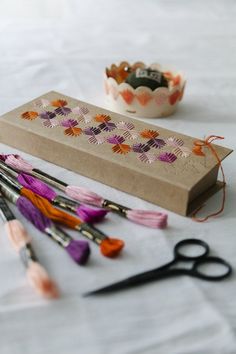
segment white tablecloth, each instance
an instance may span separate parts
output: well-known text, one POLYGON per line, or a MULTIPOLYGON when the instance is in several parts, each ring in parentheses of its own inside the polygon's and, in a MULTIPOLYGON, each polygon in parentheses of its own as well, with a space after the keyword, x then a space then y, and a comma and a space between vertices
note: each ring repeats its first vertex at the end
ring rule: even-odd
MULTIPOLYGON (((225 174, 228 182, 226 207, 223 216, 201 224, 169 212, 169 228, 163 231, 148 229, 113 216, 100 227, 109 234, 125 239, 127 246, 122 256, 115 260, 106 259, 100 255, 97 246, 92 244, 92 256, 88 265, 80 268, 73 264, 60 248, 27 224, 32 236, 38 256, 60 285, 63 298, 53 302, 43 300, 35 295, 25 280, 24 271, 16 254, 11 249, 1 224, 0 249, 0 354, 210 354, 223 354, 236 353, 236 312, 235 299, 236 285, 235 276, 220 283, 211 283, 185 277, 180 277, 100 298, 82 298, 80 294, 132 274, 158 266, 171 259, 173 246, 179 240, 189 237, 203 238, 212 246, 213 254, 226 258, 236 268, 236 243, 235 236, 236 156, 234 152, 224 163, 225 174)), ((152 121, 158 125, 201 138, 209 134, 225 135, 224 145, 236 149, 235 124, 236 77, 235 73, 236 53, 236 1, 145 0, 94 1, 58 0, 0 0, 0 114, 10 110, 52 89, 101 106, 105 106, 102 88, 102 73, 105 66, 123 59, 168 63, 185 72, 188 82, 183 104, 173 117, 152 121)), ((109 198, 137 208, 158 209, 158 207, 94 181, 25 154, 21 154, 34 164, 68 182, 89 187, 109 198)), ((216 209, 221 199, 218 193, 206 204, 205 213, 216 209)), ((0 143, 0 150, 6 153, 17 152, 13 149, 0 143)))

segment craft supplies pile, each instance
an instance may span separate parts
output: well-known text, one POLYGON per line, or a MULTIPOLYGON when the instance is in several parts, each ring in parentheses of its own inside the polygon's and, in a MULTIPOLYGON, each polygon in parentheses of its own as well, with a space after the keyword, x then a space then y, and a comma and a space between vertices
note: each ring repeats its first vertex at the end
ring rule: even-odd
MULTIPOLYGON (((90 242, 95 242, 102 256, 112 258, 118 257, 125 246, 125 240, 105 234, 102 230, 103 220, 108 218, 112 221, 113 212, 125 219, 130 232, 133 223, 139 224, 141 234, 143 227, 165 230, 168 223, 168 214, 159 207, 168 209, 184 216, 192 216, 194 220, 202 222, 215 217, 223 212, 226 200, 226 182, 222 162, 233 150, 215 144, 215 140, 223 140, 222 136, 212 135, 202 140, 152 125, 91 105, 52 91, 0 117, 0 141, 26 152, 144 199, 158 205, 154 210, 146 210, 132 209, 128 206, 120 204, 119 200, 108 200, 97 192, 80 185, 71 185, 32 165, 21 156, 14 154, 0 154, 0 212, 9 240, 25 267, 29 284, 42 296, 48 298, 59 298, 59 287, 44 268, 37 256, 30 236, 27 231, 28 221, 40 232, 64 249, 66 256, 72 258, 71 267, 85 266, 91 255, 90 242), (220 189, 219 203, 215 211, 199 219, 196 214, 206 200, 220 189), (18 221, 11 210, 11 203, 15 205, 23 217, 18 221), (78 231, 73 238, 70 234, 70 230, 78 231), (222 175, 222 181, 217 180, 219 170, 222 175)), ((105 86, 107 95, 112 97, 113 103, 136 115, 155 117, 173 113, 184 92, 185 80, 181 73, 169 71, 156 64, 147 66, 139 62, 131 65, 126 61, 117 66, 113 64, 106 71, 105 86)), ((210 249, 205 240, 195 239, 181 240, 175 247, 173 261, 159 268, 135 275, 121 281, 96 290, 92 290, 85 295, 103 294, 132 287, 152 281, 179 275, 186 275, 209 281, 220 281, 231 275, 232 271, 231 265, 224 259, 209 255, 210 249), (192 262, 192 268, 174 267, 177 262, 192 262), (188 247, 201 251, 193 256, 185 252, 188 247), (216 270, 212 274, 207 271, 212 267, 216 270)))
MULTIPOLYGON (((21 222, 15 218, 6 200, 16 205, 22 216, 31 223, 40 231, 64 248, 73 261, 80 265, 85 265, 90 255, 90 250, 88 241, 74 239, 57 224, 79 231, 83 236, 96 243, 100 248, 102 255, 112 258, 118 256, 125 244, 122 240, 111 238, 92 225, 104 218, 109 210, 129 219, 129 212, 133 212, 140 216, 136 219, 131 216, 130 220, 151 227, 164 229, 167 225, 167 214, 163 212, 148 212, 141 210, 132 210, 115 202, 105 200, 94 192, 78 186, 70 186, 48 174, 35 168, 17 155, 1 155, 0 157, 0 210, 2 219, 5 225, 6 232, 13 247, 19 254, 21 260, 26 268, 27 276, 32 287, 41 295, 48 298, 57 298, 59 294, 58 287, 39 262, 34 252, 30 237, 21 222), (59 188, 68 195, 74 197, 74 200, 67 197, 58 195, 54 189, 44 182, 45 180, 53 186, 59 188), (102 205, 104 209, 92 209, 88 206, 80 204, 83 199, 87 197, 86 202, 97 206, 102 205), (79 218, 61 210, 66 210, 81 217, 79 218), (81 212, 81 205, 85 211, 81 212), (52 205, 59 206, 60 210, 52 205)), ((224 279, 232 273, 231 265, 221 258, 208 256, 209 247, 205 242, 195 239, 181 241, 175 248, 174 253, 175 257, 173 261, 164 266, 129 278, 125 280, 91 292, 84 295, 101 294, 141 284, 166 277, 181 275, 188 275, 207 280, 216 281, 224 279), (211 275, 201 273, 200 266, 208 263, 223 266, 223 272, 211 275), (202 249, 199 255, 192 257, 182 253, 181 247, 188 245, 200 245, 202 249), (184 261, 193 261, 193 265, 190 270, 186 268, 168 269, 179 260, 184 261)))
POLYGON ((118 256, 125 244, 122 240, 109 237, 93 225, 93 224, 102 220, 109 211, 114 212, 134 222, 153 228, 165 228, 167 225, 167 213, 156 211, 133 210, 125 206, 120 205, 115 202, 106 200, 95 193, 82 187, 70 186, 63 182, 34 168, 19 156, 2 154, 0 157, 0 206, 2 219, 5 223, 6 231, 9 238, 14 247, 18 251, 23 262, 27 268, 27 274, 30 282, 39 293, 47 297, 54 297, 58 296, 58 291, 54 283, 49 277, 46 272, 38 263, 30 242, 30 238, 20 222, 16 220, 4 198, 16 205, 23 217, 33 224, 37 229, 48 236, 54 241, 64 248, 71 258, 79 265, 84 265, 87 261, 90 255, 90 248, 88 242, 74 239, 57 224, 62 225, 68 228, 77 230, 85 237, 98 245, 103 256, 114 258, 118 256), (73 200, 65 196, 60 196, 48 185, 42 180, 47 180, 51 185, 56 187, 75 199, 73 200), (95 205, 97 208, 92 208, 86 205, 79 203, 86 198, 87 203, 95 205), (80 218, 62 210, 63 209, 80 216, 80 218), (59 209, 53 206, 56 205, 62 209, 59 209), (98 208, 99 204, 103 208, 98 208))

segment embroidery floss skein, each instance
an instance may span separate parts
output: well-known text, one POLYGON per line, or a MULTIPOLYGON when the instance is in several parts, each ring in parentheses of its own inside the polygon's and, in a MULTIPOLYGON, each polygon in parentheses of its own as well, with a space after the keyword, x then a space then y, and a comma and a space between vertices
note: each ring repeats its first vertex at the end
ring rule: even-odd
POLYGON ((4 226, 9 240, 12 246, 15 250, 20 256, 21 260, 24 265, 26 269, 27 277, 30 284, 35 291, 42 296, 48 298, 55 298, 59 297, 59 291, 54 281, 50 277, 47 272, 43 267, 38 261, 37 259, 31 243, 31 238, 24 227, 20 221, 16 219, 10 208, 8 206, 0 192, 0 215, 4 223, 4 226))
POLYGON ((54 225, 52 221, 43 215, 27 198, 20 196, 20 194, 6 184, 0 180, 0 188, 3 194, 7 197, 9 201, 13 202, 17 207, 21 214, 29 221, 40 231, 46 234, 62 247, 63 247, 72 259, 77 263, 81 265, 86 263, 88 259, 90 252, 89 245, 87 241, 79 241, 74 239, 59 228, 54 225))
POLYGON ((90 204, 99 207, 105 208, 138 224, 153 228, 157 228, 164 229, 167 225, 168 214, 162 212, 141 210, 128 208, 113 201, 105 199, 101 196, 96 193, 91 191, 87 188, 69 185, 62 181, 53 177, 46 173, 38 169, 36 169, 30 164, 19 156, 17 155, 1 155, 1 159, 4 160, 7 165, 12 167, 16 169, 30 174, 44 181, 67 194, 70 197, 82 203, 90 204))
POLYGON ((105 217, 108 212, 107 210, 98 208, 96 209, 87 206, 74 201, 70 199, 57 194, 55 191, 46 184, 40 180, 24 173, 18 173, 12 168, 8 166, 2 161, 0 159, 0 167, 8 173, 16 177, 19 183, 26 188, 27 188, 47 199, 49 201, 54 205, 70 211, 78 215, 84 222, 93 223, 101 221, 105 217))
POLYGON ((113 238, 107 236, 101 231, 89 224, 81 221, 80 219, 69 214, 52 206, 50 202, 46 199, 23 187, 16 181, 11 177, 1 172, 0 173, 1 181, 5 181, 5 184, 17 191, 22 195, 29 199, 45 216, 53 221, 64 225, 72 229, 79 231, 82 235, 91 240, 95 242, 100 248, 101 253, 105 256, 110 258, 115 257, 118 255, 124 246, 124 242, 121 240, 113 238))

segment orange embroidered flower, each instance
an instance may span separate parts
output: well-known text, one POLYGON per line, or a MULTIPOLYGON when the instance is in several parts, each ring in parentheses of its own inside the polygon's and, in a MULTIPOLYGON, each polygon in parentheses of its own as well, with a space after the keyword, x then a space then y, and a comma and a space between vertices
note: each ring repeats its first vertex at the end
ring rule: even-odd
POLYGON ((34 111, 27 111, 23 113, 22 112, 21 117, 22 119, 33 120, 37 118, 38 117, 38 113, 34 111))
POLYGON ((103 123, 106 122, 110 121, 111 119, 109 115, 101 114, 97 114, 95 117, 95 121, 103 123))
POLYGON ((159 132, 157 131, 151 130, 147 130, 147 129, 145 130, 140 133, 141 137, 149 139, 155 139, 159 134, 159 132))
POLYGON ((82 131, 82 129, 77 127, 71 127, 67 128, 64 132, 64 134, 68 136, 75 137, 80 135, 82 131))
POLYGON ((57 107, 63 107, 67 105, 68 104, 67 101, 59 99, 58 100, 52 101, 51 104, 52 106, 57 107))
POLYGON ((127 154, 131 149, 131 147, 129 145, 125 144, 116 144, 118 145, 114 145, 112 148, 113 152, 121 154, 127 154))
POLYGON ((123 98, 127 104, 131 104, 132 100, 133 102, 134 96, 133 92, 131 92, 131 91, 127 89, 122 91, 121 90, 120 94, 123 98))

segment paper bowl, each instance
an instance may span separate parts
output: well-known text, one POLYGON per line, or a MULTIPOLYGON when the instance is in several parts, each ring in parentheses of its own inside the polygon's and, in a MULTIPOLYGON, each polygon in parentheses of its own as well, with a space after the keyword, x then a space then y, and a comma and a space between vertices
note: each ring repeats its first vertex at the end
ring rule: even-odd
MULTIPOLYGON (((152 118, 166 117, 174 113, 179 103, 183 97, 186 81, 182 73, 165 66, 165 67, 157 63, 152 64, 148 66, 152 69, 156 69, 166 74, 169 78, 168 83, 169 83, 168 87, 159 87, 153 91, 149 88, 145 86, 141 86, 135 89, 129 84, 124 82, 118 83, 116 78, 110 76, 111 71, 115 73, 123 66, 132 66, 127 62, 122 62, 118 65, 112 64, 110 68, 106 69, 104 77, 104 86, 108 104, 111 109, 115 111, 133 116, 152 118)), ((132 65, 133 68, 140 67, 147 67, 143 62, 139 62, 132 65)))

